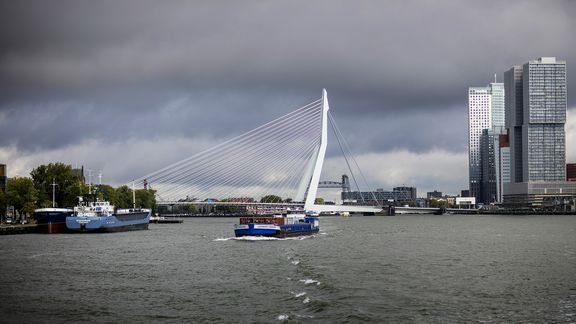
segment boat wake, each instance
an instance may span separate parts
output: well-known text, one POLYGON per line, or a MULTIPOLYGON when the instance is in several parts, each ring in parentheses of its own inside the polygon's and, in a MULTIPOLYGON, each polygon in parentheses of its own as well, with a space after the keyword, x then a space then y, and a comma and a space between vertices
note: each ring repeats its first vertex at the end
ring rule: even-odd
POLYGON ((283 241, 302 240, 312 238, 316 236, 317 235, 309 235, 305 236, 294 237, 278 238, 274 237, 256 236, 247 236, 237 237, 221 238, 217 238, 213 241, 247 241, 251 242, 266 241, 283 241))
POLYGON ((319 286, 322 283, 318 281, 313 279, 303 279, 298 281, 301 282, 305 285, 307 285, 314 284, 319 286))
POLYGON ((218 238, 213 241, 272 241, 283 240, 285 239, 272 237, 256 236, 242 236, 244 237, 239 237, 219 238, 218 238))

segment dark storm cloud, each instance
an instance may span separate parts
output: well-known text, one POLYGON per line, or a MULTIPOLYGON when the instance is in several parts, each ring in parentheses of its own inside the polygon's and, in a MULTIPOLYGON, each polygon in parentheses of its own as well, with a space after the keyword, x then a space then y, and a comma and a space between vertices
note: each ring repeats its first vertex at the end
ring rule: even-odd
MULTIPOLYGON (((466 144, 466 87, 485 85, 511 66, 542 56, 557 56, 569 62, 569 78, 575 71, 576 54, 573 39, 575 2, 501 1, 466 2, 462 1, 328 1, 242 2, 220 1, 13 1, 0 3, 0 145, 15 145, 22 149, 39 149, 63 146, 90 138, 109 140, 142 136, 195 136, 208 133, 225 138, 252 128, 318 97, 322 88, 329 89, 331 104, 343 127, 362 151, 392 150, 401 147, 420 152, 433 146, 462 151, 466 144), (421 136, 426 132, 435 136, 421 136)), ((569 82, 569 93, 575 93, 574 82, 569 82)), ((575 106, 575 96, 570 96, 569 105, 575 106)))

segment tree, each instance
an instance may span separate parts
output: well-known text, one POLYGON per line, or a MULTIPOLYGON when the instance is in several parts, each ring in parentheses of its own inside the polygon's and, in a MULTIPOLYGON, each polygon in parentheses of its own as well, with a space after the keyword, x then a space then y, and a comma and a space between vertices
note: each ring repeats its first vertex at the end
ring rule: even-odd
POLYGON ((117 198, 116 207, 121 208, 130 208, 133 206, 133 202, 132 189, 125 185, 121 186, 116 189, 116 194, 117 198))
POLYGON ((104 185, 98 185, 96 190, 98 198, 105 201, 109 201, 111 205, 118 206, 118 196, 116 190, 112 186, 102 184, 104 185))
POLYGON ((197 207, 194 205, 190 204, 188 205, 174 205, 172 211, 173 213, 178 214, 193 214, 197 213, 197 207))
MULTIPOLYGON (((245 206, 235 205, 220 205, 222 206, 218 206, 218 210, 220 213, 227 214, 240 213, 245 211, 246 210, 245 206)), ((226 198, 221 200, 221 202, 253 202, 253 198, 226 198)))
POLYGON ((315 204, 319 205, 323 205, 325 202, 324 198, 318 197, 315 200, 315 204))
POLYGON ((38 190, 35 188, 34 183, 31 178, 25 177, 14 177, 8 181, 6 191, 8 204, 13 206, 21 215, 24 214, 29 215, 33 214, 38 198, 38 190))
MULTIPOLYGON (((132 208, 134 205, 134 194, 135 196, 135 203, 136 207, 145 208, 156 209, 156 202, 155 195, 156 191, 151 189, 136 189, 133 195, 132 189, 125 185, 124 185, 117 188, 114 193, 115 197, 114 200, 109 200, 114 202, 115 206, 119 208, 132 208)), ((112 192, 110 189, 111 187, 107 189, 111 198, 112 196, 112 192)))
POLYGON ((431 198, 433 199, 430 199, 429 206, 435 208, 441 207, 445 207, 447 206, 447 202, 445 200, 435 199, 431 198))
POLYGON ((74 171, 70 165, 66 165, 62 163, 59 162, 46 165, 41 165, 34 169, 30 173, 35 187, 38 192, 38 205, 43 206, 52 206, 53 190, 54 190, 55 205, 59 207, 67 207, 74 206, 77 201, 77 197, 85 193, 82 186, 83 182, 82 175, 78 172, 74 171), (54 182, 56 185, 53 189, 54 182))
POLYGON ((21 214, 29 215, 33 215, 36 208, 36 206, 34 202, 29 201, 25 203, 21 210, 21 214))
POLYGON ((6 213, 6 208, 8 204, 7 194, 2 190, 0 188, 0 217, 3 217, 6 213))
POLYGON ((155 192, 157 191, 150 189, 139 189, 135 191, 136 201, 136 207, 155 209, 156 205, 155 192))
POLYGON ((269 195, 262 197, 260 201, 262 203, 280 203, 283 201, 281 197, 274 195, 269 195))

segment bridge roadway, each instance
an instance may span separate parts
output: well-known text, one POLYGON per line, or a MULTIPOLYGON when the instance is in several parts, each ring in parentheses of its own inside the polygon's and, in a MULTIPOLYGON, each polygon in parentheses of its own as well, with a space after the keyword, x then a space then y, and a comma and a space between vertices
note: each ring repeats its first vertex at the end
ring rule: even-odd
MULTIPOLYGON (((272 203, 250 202, 240 202, 198 201, 189 202, 175 201, 161 201, 156 204, 160 206, 183 205, 189 205, 232 206, 261 205, 278 206, 294 208, 304 208, 304 202, 283 203, 272 203)), ((339 212, 362 213, 378 213, 382 211, 382 208, 377 206, 347 205, 315 205, 313 207, 313 211, 318 213, 325 212, 339 212)))
MULTIPOLYGON (((246 206, 250 205, 271 206, 278 206, 290 208, 304 208, 304 202, 299 202, 285 203, 287 202, 275 203, 249 202, 231 202, 209 201, 195 201, 191 202, 173 201, 161 201, 156 204, 160 206, 181 205, 198 205, 221 206, 246 206)), ((324 212, 338 212, 361 213, 379 213, 383 211, 383 207, 374 206, 352 205, 318 205, 314 204, 312 210, 319 213, 324 212)), ((417 207, 395 207, 395 214, 438 214, 442 210, 439 208, 417 207)), ((479 209, 465 209, 447 208, 443 213, 462 214, 479 214, 479 209)))
MULTIPOLYGON (((441 212, 441 208, 414 207, 395 207, 395 213, 398 214, 438 214, 441 212)), ((479 213, 479 209, 464 209, 450 208, 446 208, 444 213, 461 214, 475 214, 479 213)))

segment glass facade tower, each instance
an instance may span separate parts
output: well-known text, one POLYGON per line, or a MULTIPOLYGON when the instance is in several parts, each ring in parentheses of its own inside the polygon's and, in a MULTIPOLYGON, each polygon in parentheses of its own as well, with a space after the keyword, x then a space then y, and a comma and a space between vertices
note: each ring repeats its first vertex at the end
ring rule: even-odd
POLYGON ((541 182, 564 181, 566 172, 565 155, 565 129, 567 101, 566 78, 566 62, 558 60, 553 57, 543 57, 528 62, 521 67, 515 66, 505 73, 506 91, 509 99, 506 103, 506 123, 511 132, 511 174, 513 182, 541 182))
POLYGON ((495 166, 494 147, 498 147, 498 143, 494 146, 494 138, 499 139, 493 136, 499 134, 503 128, 505 119, 504 84, 494 82, 485 87, 470 87, 468 95, 469 125, 469 180, 470 196, 475 197, 478 202, 491 202, 496 195, 496 189, 488 189, 491 188, 496 188, 495 182, 497 178, 495 174, 495 166), (489 134, 486 130, 490 130, 489 134))
POLYGON ((521 66, 515 66, 505 72, 506 110, 506 125, 509 130, 511 169, 511 183, 504 187, 504 202, 507 206, 548 208, 555 211, 559 205, 571 201, 576 197, 576 184, 566 181, 566 145, 565 130, 567 103, 567 87, 566 62, 552 57, 543 57, 529 61, 521 66))

